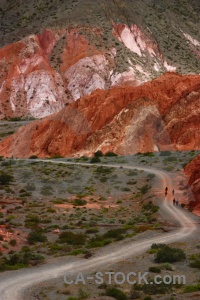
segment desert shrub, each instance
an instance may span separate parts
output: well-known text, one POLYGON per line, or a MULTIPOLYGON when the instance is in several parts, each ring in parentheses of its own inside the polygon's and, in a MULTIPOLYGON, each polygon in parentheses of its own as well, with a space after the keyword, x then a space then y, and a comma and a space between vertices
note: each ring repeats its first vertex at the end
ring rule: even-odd
POLYGON ((96 168, 95 173, 106 175, 107 175, 113 172, 113 169, 111 168, 100 166, 96 168))
POLYGON ((52 156, 51 159, 57 159, 62 158, 64 157, 58 154, 56 154, 52 156))
POLYGON ((151 280, 149 279, 148 281, 152 283, 150 284, 142 284, 144 285, 135 284, 134 287, 136 290, 140 290, 144 292, 146 294, 150 295, 163 294, 170 293, 172 290, 172 284, 166 284, 163 282, 159 283, 161 284, 156 284, 153 279, 151 280))
POLYGON ((186 257, 184 252, 183 251, 183 250, 177 248, 173 248, 166 245, 166 246, 161 249, 160 248, 156 254, 155 261, 155 262, 159 263, 166 262, 170 262, 168 263, 180 261, 185 259, 186 257))
POLYGON ((136 170, 129 170, 127 174, 127 176, 134 176, 138 174, 138 171, 136 170))
POLYGON ((147 175, 148 180, 149 179, 153 179, 155 176, 155 174, 151 173, 147 175))
POLYGON ((58 241, 60 243, 67 243, 73 245, 83 245, 86 241, 86 237, 88 237, 84 234, 80 233, 75 233, 70 231, 67 231, 60 233, 58 241))
POLYGON ((111 239, 119 240, 123 238, 122 234, 126 233, 126 229, 124 228, 120 228, 116 229, 112 229, 107 231, 103 236, 103 238, 107 239, 108 237, 108 239, 113 238, 111 239))
POLYGON ((154 153, 152 152, 147 152, 142 154, 145 156, 152 157, 154 156, 154 153))
POLYGON ((11 239, 13 240, 10 240, 9 244, 12 246, 14 246, 18 243, 17 242, 15 239, 11 239))
POLYGON ((39 229, 32 230, 29 234, 27 238, 27 241, 30 242, 28 243, 32 245, 38 242, 43 242, 47 241, 47 237, 44 235, 43 230, 38 228, 39 229))
POLYGON ((159 250, 162 249, 167 246, 166 244, 158 243, 153 243, 151 247, 151 249, 155 249, 159 250))
POLYGON ((103 247, 109 244, 110 242, 111 244, 111 239, 103 239, 103 238, 99 236, 95 236, 97 237, 92 238, 89 242, 87 246, 89 248, 94 248, 103 247))
POLYGON ((173 162, 177 161, 177 158, 175 156, 171 156, 166 158, 162 161, 166 163, 169 162, 173 162))
POLYGON ((189 258, 193 261, 191 262, 190 263, 190 267, 195 268, 196 268, 200 269, 200 254, 195 254, 193 255, 189 258))
POLYGON ((0 185, 7 185, 11 183, 13 181, 14 177, 12 175, 8 174, 3 171, 1 171, 0 174, 0 185))
POLYGON ((119 289, 115 288, 116 287, 113 287, 106 289, 106 296, 109 296, 114 298, 118 300, 126 300, 128 299, 125 293, 119 289))
POLYGON ((169 271, 174 271, 174 269, 173 265, 170 264, 170 263, 166 263, 162 265, 161 268, 169 271))
POLYGON ((160 154, 160 156, 170 156, 171 154, 171 152, 169 151, 162 151, 160 154))
POLYGON ((90 163, 100 163, 101 161, 99 157, 93 157, 90 161, 90 163))
POLYGON ((115 153, 110 151, 108 152, 106 152, 105 155, 107 157, 114 157, 119 156, 115 153))
POLYGON ((146 194, 151 187, 150 186, 146 184, 147 185, 144 185, 141 189, 140 187, 140 191, 142 194, 146 194))
POLYGON ((75 199, 73 202, 74 205, 77 206, 83 206, 87 204, 87 201, 85 200, 79 199, 75 199))
MULTIPOLYGON (((18 270, 16 269, 27 267, 29 264, 34 265, 35 265, 43 261, 44 259, 45 258, 41 255, 36 254, 32 252, 31 251, 30 249, 26 249, 25 252, 22 248, 21 251, 18 253, 12 253, 5 256, 0 259, 0 271, 9 270, 18 270)), ((26 246, 25 246, 25 247, 29 248, 26 246)))
POLYGON ((39 158, 35 155, 33 155, 28 158, 30 159, 35 159, 39 158))
POLYGON ((26 216, 25 223, 25 227, 30 228, 36 227, 36 225, 40 223, 40 219, 37 215, 33 214, 30 214, 26 216))
POLYGON ((159 206, 154 205, 152 202, 153 201, 149 201, 148 203, 143 205, 142 208, 145 212, 146 210, 147 212, 152 214, 157 212, 159 210, 159 206))
POLYGON ((99 231, 98 228, 90 228, 86 229, 85 233, 88 234, 93 234, 98 232, 99 231))
POLYGON ((186 286, 183 291, 185 293, 190 293, 198 291, 200 291, 200 283, 196 283, 198 284, 190 285, 186 286))
POLYGON ((103 155, 102 151, 98 150, 100 151, 95 152, 94 155, 96 157, 102 157, 103 155))
POLYGON ((159 268, 155 266, 151 266, 153 267, 149 267, 149 272, 158 273, 162 272, 161 271, 160 268, 159 268))

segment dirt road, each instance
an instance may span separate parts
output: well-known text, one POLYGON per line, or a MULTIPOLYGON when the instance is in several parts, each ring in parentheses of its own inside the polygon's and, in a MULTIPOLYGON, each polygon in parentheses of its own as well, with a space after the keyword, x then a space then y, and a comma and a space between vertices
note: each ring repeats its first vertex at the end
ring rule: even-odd
MULTIPOLYGON (((100 267, 112 265, 117 262, 129 257, 136 255, 145 251, 154 243, 169 243, 181 240, 186 239, 197 231, 198 226, 196 223, 199 218, 179 207, 174 207, 168 197, 165 197, 160 205, 160 209, 163 214, 169 217, 176 222, 179 226, 173 231, 148 238, 130 242, 131 243, 119 243, 119 248, 116 242, 114 249, 108 246, 93 257, 88 260, 73 257, 69 262, 69 257, 65 258, 66 257, 61 258, 59 262, 42 265, 37 267, 15 271, 0 273, 0 300, 22 300, 24 291, 30 287, 45 281, 61 277, 67 272, 90 271, 96 270, 100 267)), ((159 178, 159 186, 163 193, 166 186, 172 190, 172 182, 169 173, 152 168, 121 165, 109 164, 97 164, 100 166, 129 169, 134 169, 143 170, 147 172, 153 173, 159 178)), ((88 166, 94 166, 94 164, 84 163, 73 163, 51 160, 40 160, 38 161, 51 162, 57 164, 74 164, 88 166)))

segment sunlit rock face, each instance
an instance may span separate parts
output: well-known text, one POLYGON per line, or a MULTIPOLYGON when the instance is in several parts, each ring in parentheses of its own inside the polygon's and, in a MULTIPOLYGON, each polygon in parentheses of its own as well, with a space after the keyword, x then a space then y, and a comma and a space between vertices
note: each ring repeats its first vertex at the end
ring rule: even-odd
POLYGON ((127 59, 128 63, 124 70, 119 70, 116 58, 118 54, 118 50, 111 44, 106 48, 103 43, 103 31, 99 28, 92 28, 88 27, 84 28, 85 32, 82 32, 82 27, 52 30, 48 29, 39 35, 31 35, 18 42, 8 45, 0 50, 0 103, 1 107, 0 114, 0 118, 9 117, 16 117, 31 116, 37 118, 41 118, 58 111, 67 104, 93 92, 98 89, 108 90, 110 87, 127 85, 136 86, 151 79, 153 73, 156 74, 164 70, 174 71, 174 67, 169 66, 164 59, 157 43, 151 34, 147 37, 137 25, 132 25, 131 28, 121 24, 114 24, 112 34, 134 53, 144 60, 139 63, 129 58, 127 59), (99 48, 89 41, 89 36, 100 40, 100 44, 99 48), (152 60, 152 66, 145 66, 147 60, 152 60))
MULTIPOLYGON (((144 59, 140 67, 143 72, 143 79, 149 79, 152 72, 151 68, 155 70, 152 71, 162 72, 163 68, 167 71, 176 71, 176 67, 168 64, 163 55, 161 51, 158 43, 149 29, 148 33, 144 33, 140 27, 133 23, 130 27, 124 24, 113 24, 113 35, 121 42, 131 51, 138 55, 140 59, 144 59), (146 59, 152 61, 151 67, 145 68, 146 59), (146 72, 146 78, 145 75, 145 70, 146 72)), ((135 64, 135 68, 140 71, 136 66, 135 64)))
POLYGON ((59 112, 21 128, 14 134, 0 143, 0 155, 19 157, 28 157, 32 155, 36 155, 40 157, 46 157, 58 154, 64 156, 78 156, 87 155, 91 156, 95 151, 100 150, 104 152, 113 151, 119 154, 133 154, 138 152, 142 152, 164 150, 180 150, 199 149, 200 131, 199 113, 200 105, 200 76, 196 75, 184 76, 169 72, 164 75, 145 84, 133 87, 129 86, 112 88, 106 91, 98 89, 89 95, 85 96, 70 104, 59 112))
POLYGON ((200 155, 194 159, 186 166, 184 170, 188 178, 190 186, 194 196, 194 199, 188 199, 189 201, 189 206, 194 209, 195 212, 199 215, 200 215, 200 155))
MULTIPOLYGON (((92 93, 98 89, 107 90, 113 87, 128 86, 138 86, 153 79, 167 72, 181 71, 186 67, 186 63, 172 63, 173 57, 169 61, 169 53, 165 52, 163 40, 155 34, 154 28, 144 25, 119 23, 110 20, 107 28, 98 24, 82 24, 59 26, 44 29, 40 34, 30 34, 19 41, 6 46, 0 50, 0 119, 16 117, 30 117, 41 118, 58 111, 70 103, 92 93)), ((178 50, 184 42, 192 55, 199 58, 200 42, 194 37, 180 28, 177 33, 181 36, 181 41, 175 45, 178 50)), ((190 65, 191 71, 194 66, 190 65)))
POLYGON ((28 37, 23 40, 10 45, 0 50, 1 77, 0 80, 0 102, 1 108, 0 117, 17 117, 30 116, 38 118, 41 118, 50 114, 58 111, 64 107, 67 100, 64 86, 62 78, 60 74, 51 68, 48 60, 49 54, 54 46, 56 39, 51 32, 46 31, 38 37, 34 35, 28 37))

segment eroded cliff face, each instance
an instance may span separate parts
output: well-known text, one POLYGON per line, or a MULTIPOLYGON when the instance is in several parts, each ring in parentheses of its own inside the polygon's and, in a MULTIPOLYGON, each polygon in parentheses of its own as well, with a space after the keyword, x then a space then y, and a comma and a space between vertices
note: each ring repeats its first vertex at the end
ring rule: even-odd
POLYGON ((28 37, 23 40, 10 45, 0 50, 0 63, 1 67, 0 76, 0 118, 9 117, 13 117, 32 116, 38 118, 44 117, 63 108, 67 102, 65 90, 62 78, 60 74, 51 68, 48 59, 50 53, 56 41, 56 39, 51 32, 46 31, 44 34, 38 37, 34 35, 28 37))
POLYGON ((139 152, 173 149, 181 150, 188 149, 199 149, 199 137, 197 136, 200 128, 199 116, 200 84, 200 76, 196 75, 186 76, 182 76, 175 73, 166 73, 166 74, 152 81, 136 87, 123 87, 113 88, 107 91, 99 90, 94 91, 91 95, 84 97, 69 105, 59 112, 48 117, 43 120, 34 122, 26 126, 19 129, 17 133, 4 140, 0 145, 0 155, 6 156, 23 157, 28 157, 32 155, 36 155, 40 157, 46 157, 58 154, 64 156, 71 156, 92 155, 96 150, 109 151, 113 151, 119 154, 133 154, 139 152))
MULTIPOLYGON (((129 27, 124 24, 113 24, 113 33, 115 37, 127 47, 127 48, 140 57, 146 58, 152 62, 151 67, 157 72, 162 72, 164 68, 166 72, 167 71, 176 71, 176 67, 168 64, 161 51, 159 45, 155 39, 155 38, 150 30, 148 30, 148 34, 143 32, 141 28, 135 24, 133 24, 129 27)), ((152 72, 151 68, 147 73, 147 78, 152 72)), ((145 73, 145 66, 143 66, 144 71, 145 73)), ((136 68, 137 71, 137 65, 136 68)))
MULTIPOLYGON (((175 71, 176 67, 169 64, 161 50, 159 44, 150 29, 144 29, 133 23, 129 28, 127 25, 113 22, 108 32, 99 27, 81 26, 51 29, 47 29, 39 35, 31 35, 18 42, 8 45, 0 50, 0 118, 9 117, 9 118, 16 117, 32 116, 36 118, 42 118, 60 110, 66 105, 86 95, 90 95, 94 91, 98 89, 107 90, 112 87, 127 86, 138 86, 167 71, 175 71)), ((191 43, 193 51, 198 48, 198 41, 186 34, 182 33, 183 37, 191 43)))
POLYGON ((199 214, 200 216, 200 155, 199 155, 194 159, 186 166, 184 170, 188 178, 189 183, 195 199, 189 199, 189 206, 193 208, 195 212, 199 214))

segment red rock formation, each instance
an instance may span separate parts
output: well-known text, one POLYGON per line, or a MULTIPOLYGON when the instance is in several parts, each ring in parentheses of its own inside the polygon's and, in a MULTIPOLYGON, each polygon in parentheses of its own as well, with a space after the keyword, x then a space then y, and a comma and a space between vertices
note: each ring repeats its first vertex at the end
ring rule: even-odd
POLYGON ((105 36, 101 28, 85 26, 69 27, 65 29, 61 29, 53 30, 47 29, 39 35, 31 35, 20 41, 7 46, 0 50, 0 119, 7 117, 15 117, 32 116, 38 118, 44 117, 52 113, 59 111, 65 104, 84 96, 89 95, 97 89, 108 89, 114 86, 130 85, 135 86, 149 80, 159 72, 166 70, 175 70, 170 67, 164 59, 157 42, 151 33, 144 33, 143 30, 134 24, 130 28, 126 25, 120 24, 113 24, 113 35, 134 53, 133 58, 130 54, 125 64, 124 57, 118 56, 118 51, 112 41, 105 36), (136 53, 138 54, 138 58, 134 59, 136 53))
POLYGON ((149 31, 145 33, 140 27, 135 24, 133 24, 129 27, 125 24, 114 24, 113 22, 113 35, 121 42, 130 50, 135 53, 140 57, 144 56, 148 58, 148 59, 151 58, 154 63, 153 69, 154 67, 155 71, 157 71, 162 70, 163 66, 167 71, 176 71, 176 67, 172 66, 170 66, 164 58, 159 46, 159 45, 151 32, 149 31))
POLYGON ((190 200, 189 206, 193 208, 197 214, 198 213, 200 216, 200 155, 199 155, 194 159, 186 166, 184 170, 188 178, 189 183, 191 187, 195 200, 194 199, 190 200))
POLYGON ((34 35, 28 37, 23 40, 7 46, 0 50, 0 62, 1 66, 0 79, 0 118, 6 117, 23 116, 43 117, 49 114, 60 110, 68 101, 66 98, 65 90, 61 76, 51 68, 48 59, 50 53, 56 42, 56 39, 51 31, 46 31, 38 37, 34 35))
POLYGON ((0 155, 19 157, 28 157, 33 154, 42 157, 50 156, 57 154, 64 156, 75 155, 92 155, 96 150, 109 151, 114 151, 120 154, 131 154, 143 151, 153 151, 159 149, 199 149, 199 138, 197 133, 200 128, 199 116, 200 82, 200 76, 196 75, 184 76, 173 73, 167 73, 159 78, 140 86, 134 87, 113 88, 107 91, 99 90, 93 92, 90 96, 86 96, 71 104, 59 112, 48 117, 41 121, 34 122, 24 127, 22 127, 14 134, 0 143, 0 155))

